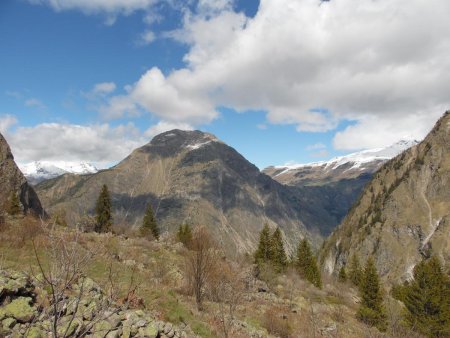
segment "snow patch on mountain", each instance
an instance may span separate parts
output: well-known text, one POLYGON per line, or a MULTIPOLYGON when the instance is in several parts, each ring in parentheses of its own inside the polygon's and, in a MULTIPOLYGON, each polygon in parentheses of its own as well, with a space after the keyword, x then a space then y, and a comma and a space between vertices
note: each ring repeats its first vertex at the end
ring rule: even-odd
POLYGON ((45 180, 54 178, 67 173, 78 174, 87 174, 96 173, 98 170, 93 164, 85 162, 52 161, 34 161, 34 162, 23 164, 18 164, 21 170, 30 183, 35 184, 45 180))
POLYGON ((420 141, 412 140, 402 140, 388 147, 365 150, 334 158, 328 161, 322 161, 304 164, 297 164, 278 166, 274 168, 285 169, 275 176, 284 174, 289 171, 309 167, 322 167, 326 170, 334 170, 344 165, 351 164, 351 167, 346 170, 356 169, 363 170, 365 169, 365 165, 377 161, 386 161, 396 156, 411 147, 417 145, 420 141))

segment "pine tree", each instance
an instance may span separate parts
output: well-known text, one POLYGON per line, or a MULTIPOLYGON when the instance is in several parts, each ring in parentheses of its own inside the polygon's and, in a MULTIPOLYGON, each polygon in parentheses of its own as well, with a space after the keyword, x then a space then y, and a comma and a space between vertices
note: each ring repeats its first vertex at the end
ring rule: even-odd
POLYGON ((107 232, 111 229, 112 223, 111 200, 109 192, 107 186, 104 184, 97 200, 95 209, 96 213, 96 221, 95 232, 107 232))
POLYGON ((307 280, 320 289, 322 286, 321 276, 318 267, 316 259, 313 255, 309 244, 307 240, 303 239, 299 244, 297 250, 296 261, 296 265, 299 271, 303 278, 307 280))
POLYGON ((383 303, 383 298, 379 278, 373 258, 369 256, 360 284, 360 295, 361 299, 360 306, 357 313, 357 318, 368 325, 377 327, 382 332, 386 330, 387 326, 387 319, 383 303))
POLYGON ((338 278, 341 283, 345 283, 347 280, 347 275, 346 270, 344 266, 343 265, 339 271, 339 273, 338 278))
POLYGON ((260 235, 258 247, 255 253, 255 259, 256 263, 268 262, 272 259, 271 248, 271 239, 270 230, 268 224, 265 224, 263 228, 260 233, 260 235))
POLYGON ((188 247, 190 243, 192 240, 192 232, 191 228, 189 224, 181 224, 178 229, 177 234, 177 239, 187 247, 188 247))
POLYGON ((272 235, 270 242, 270 246, 271 260, 277 270, 280 271, 284 269, 286 267, 287 263, 287 258, 284 247, 281 232, 279 228, 277 228, 272 235))
POLYGON ((354 253, 351 258, 349 267, 348 271, 348 275, 349 279, 355 286, 359 286, 361 282, 362 276, 362 271, 358 257, 354 253))
POLYGON ((406 321, 411 327, 429 337, 450 337, 450 280, 445 274, 437 257, 433 256, 427 261, 423 261, 416 266, 414 270, 414 279, 408 284, 402 287, 403 291, 402 294, 406 309, 406 321))
POLYGON ((148 204, 141 228, 141 234, 146 237, 147 237, 151 234, 157 241, 159 238, 160 232, 155 218, 151 204, 148 204))
POLYGON ((11 215, 17 215, 21 213, 20 201, 17 194, 14 192, 12 192, 10 198, 7 208, 7 213, 11 215))

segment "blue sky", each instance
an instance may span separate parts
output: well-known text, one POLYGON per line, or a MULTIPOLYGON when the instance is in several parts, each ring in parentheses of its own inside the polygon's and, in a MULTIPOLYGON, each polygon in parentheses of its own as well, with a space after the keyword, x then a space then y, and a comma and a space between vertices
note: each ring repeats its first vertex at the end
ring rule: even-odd
POLYGON ((8 139, 19 162, 38 160, 83 160, 105 165, 122 159, 134 148, 149 141, 155 134, 175 127, 199 129, 213 133, 236 149, 259 167, 290 162, 302 163, 323 160, 359 149, 385 146, 402 138, 421 138, 448 106, 447 96, 441 85, 449 81, 450 63, 436 54, 448 47, 449 38, 434 32, 448 31, 449 23, 443 14, 449 6, 447 1, 431 0, 427 10, 419 0, 408 1, 409 10, 403 15, 396 16, 404 1, 374 3, 366 0, 354 7, 349 0, 336 0, 324 3, 311 0, 285 0, 278 2, 247 0, 194 0, 183 2, 164 0, 127 1, 121 0, 109 5, 99 0, 7 0, 0 3, 0 130, 8 139), (392 27, 387 27, 382 17, 391 13, 392 27), (425 24, 408 33, 418 20, 425 24), (376 26, 384 27, 384 32, 372 32, 376 26), (418 48, 421 44, 427 46, 427 51, 418 48), (406 38, 415 33, 416 40, 406 38))

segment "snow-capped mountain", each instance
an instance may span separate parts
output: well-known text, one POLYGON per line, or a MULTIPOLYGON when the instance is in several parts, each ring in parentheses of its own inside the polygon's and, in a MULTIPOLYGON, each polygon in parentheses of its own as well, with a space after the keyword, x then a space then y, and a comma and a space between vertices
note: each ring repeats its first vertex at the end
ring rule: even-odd
POLYGON ((78 162, 56 161, 37 161, 20 165, 18 165, 27 179, 31 184, 37 184, 45 180, 51 179, 67 173, 78 174, 88 174, 95 173, 99 170, 95 166, 89 163, 85 162, 78 162))
POLYGON ((354 178, 366 173, 370 174, 374 172, 385 162, 401 153, 405 150, 419 143, 418 141, 412 140, 402 140, 388 147, 365 150, 338 157, 333 158, 327 161, 323 161, 304 164, 298 164, 269 167, 263 170, 268 175, 282 183, 293 185, 300 185, 315 181, 337 181, 343 179, 354 178))

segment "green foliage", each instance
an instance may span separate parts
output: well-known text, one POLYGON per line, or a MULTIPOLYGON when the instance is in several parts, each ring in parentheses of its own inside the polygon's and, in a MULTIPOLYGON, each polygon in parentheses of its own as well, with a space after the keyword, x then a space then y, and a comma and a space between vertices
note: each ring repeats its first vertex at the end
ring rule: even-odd
POLYGON ((296 265, 298 269, 301 276, 310 282, 317 287, 320 288, 322 287, 321 275, 320 274, 315 256, 312 253, 309 243, 306 239, 301 240, 297 249, 296 261, 296 265))
POLYGON ((181 242, 184 246, 188 247, 190 242, 192 241, 192 231, 190 226, 188 225, 190 224, 181 224, 178 229, 177 234, 177 240, 181 242))
POLYGON ((362 273, 363 273, 360 265, 359 258, 355 255, 357 254, 353 254, 351 258, 348 271, 348 275, 349 279, 355 286, 359 286, 361 282, 362 277, 362 273))
POLYGON ((21 207, 20 206, 20 202, 18 196, 15 192, 12 192, 11 196, 10 197, 8 205, 6 210, 8 214, 13 215, 17 215, 21 213, 22 211, 21 207))
POLYGON ((406 307, 406 321, 412 328, 429 337, 450 337, 450 279, 443 271, 440 263, 437 257, 433 256, 428 260, 423 261, 416 266, 414 270, 414 279, 408 284, 401 287, 402 292, 400 294, 406 307))
POLYGON ((258 247, 255 253, 255 259, 256 263, 265 262, 270 262, 272 257, 271 252, 271 239, 270 230, 268 224, 265 224, 260 234, 259 242, 258 247))
POLYGON ((274 232, 271 238, 271 247, 270 252, 271 250, 272 261, 276 269, 279 271, 283 270, 286 267, 287 263, 287 258, 284 247, 281 232, 278 227, 274 232))
POLYGON ((347 280, 347 275, 346 270, 344 266, 343 265, 339 271, 338 278, 341 283, 345 283, 347 280))
POLYGON ((107 186, 104 184, 97 200, 95 209, 96 213, 96 221, 95 232, 107 232, 111 229, 112 223, 112 214, 111 209, 112 205, 110 195, 107 186))
POLYGON ((155 218, 151 204, 148 204, 145 215, 144 216, 142 225, 140 231, 142 236, 149 237, 150 235, 154 237, 157 241, 158 240, 160 235, 160 231, 155 218))
POLYGON ((385 331, 387 328, 387 319, 383 303, 383 297, 378 274, 372 257, 369 256, 360 285, 360 292, 361 302, 357 314, 357 318, 368 325, 377 327, 381 331, 385 331))

